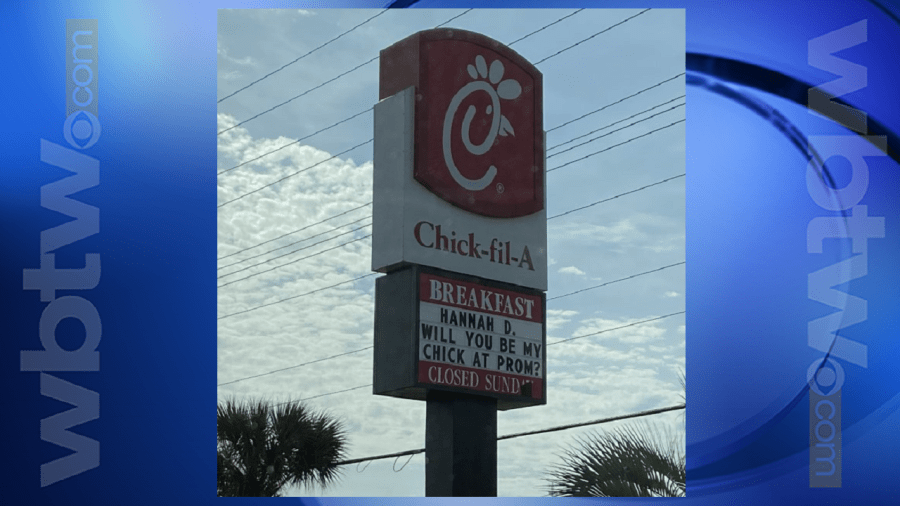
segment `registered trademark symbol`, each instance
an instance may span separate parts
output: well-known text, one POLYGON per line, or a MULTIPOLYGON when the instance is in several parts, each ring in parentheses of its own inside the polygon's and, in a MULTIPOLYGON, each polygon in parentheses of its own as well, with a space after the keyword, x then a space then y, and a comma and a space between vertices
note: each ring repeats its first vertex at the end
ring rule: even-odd
POLYGON ((498 183, 496 186, 497 193, 498 193, 502 194, 504 191, 504 186, 502 183, 498 183))

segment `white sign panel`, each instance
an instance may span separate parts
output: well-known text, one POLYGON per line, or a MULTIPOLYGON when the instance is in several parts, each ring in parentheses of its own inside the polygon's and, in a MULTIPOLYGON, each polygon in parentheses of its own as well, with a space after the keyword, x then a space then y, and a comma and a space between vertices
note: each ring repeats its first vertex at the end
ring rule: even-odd
MULTIPOLYGON (((415 88, 408 88, 376 104, 375 110, 375 130, 372 270, 386 273, 407 264, 420 264, 541 290, 547 290, 546 211, 544 207, 525 216, 503 218, 480 215, 452 204, 431 191, 414 177, 415 141, 414 128, 415 88)), ((542 184, 539 190, 545 194, 545 188, 542 184)))

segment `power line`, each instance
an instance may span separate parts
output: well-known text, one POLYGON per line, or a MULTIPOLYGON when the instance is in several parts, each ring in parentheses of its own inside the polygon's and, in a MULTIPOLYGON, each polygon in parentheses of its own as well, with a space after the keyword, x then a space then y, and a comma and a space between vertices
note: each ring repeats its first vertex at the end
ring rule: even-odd
POLYGON ((362 385, 335 392, 331 392, 301 399, 294 401, 289 401, 278 404, 279 405, 287 404, 293 402, 299 402, 306 401, 317 398, 351 391, 372 386, 372 384, 368 384, 366 385, 362 385))
MULTIPOLYGON (((497 438, 498 441, 565 430, 622 420, 647 416, 678 410, 685 409, 685 404, 681 404, 662 408, 658 408, 632 413, 604 418, 590 421, 552 427, 533 431, 504 435, 497 438)), ((426 452, 424 447, 417 449, 369 457, 345 460, 334 464, 340 466, 359 463, 369 461, 415 455, 426 452)))
MULTIPOLYGON (((682 95, 665 102, 654 106, 634 114, 626 118, 621 119, 609 124, 581 135, 575 137, 567 141, 560 143, 548 148, 547 151, 549 151, 570 143, 574 141, 610 127, 617 124, 640 115, 684 97, 687 95, 682 95)), ((675 108, 684 106, 686 104, 683 103, 662 112, 666 112, 675 108)), ((640 120, 642 121, 656 116, 656 114, 640 120)), ((636 122, 621 128, 623 129, 638 123, 636 122)), ((614 130, 619 132, 620 129, 614 130)))
POLYGON ((470 8, 464 11, 458 15, 451 18, 444 22, 440 24, 435 26, 435 28, 439 28, 451 22, 460 17, 473 10, 474 9, 470 8))
POLYGON ((279 403, 273 405, 273 407, 277 407, 282 405, 306 401, 317 398, 325 396, 337 394, 372 386, 371 384, 367 384, 354 387, 343 390, 314 396, 300 399, 287 401, 279 403))
POLYGON ((300 143, 300 142, 332 128, 343 123, 355 118, 372 110, 371 107, 358 113, 319 130, 273 150, 241 163, 228 169, 218 172, 217 175, 220 175, 224 173, 238 168, 244 165, 251 163, 264 157, 293 145, 300 143))
MULTIPOLYGON (((681 314, 685 314, 685 310, 679 312, 673 313, 628 324, 616 327, 605 329, 592 333, 565 339, 547 344, 549 346, 582 338, 594 336, 600 334, 617 330, 659 320, 681 314)), ((343 390, 322 394, 302 400, 304 400, 342 393, 366 387, 371 387, 373 384, 367 384, 343 390)), ((513 437, 518 437, 518 435, 513 436, 504 436, 503 439, 507 439, 513 437)), ((289 402, 281 403, 282 404, 286 404, 289 402)), ((555 429, 559 431, 563 429, 555 429)))
POLYGON ((533 431, 506 435, 498 437, 498 441, 503 440, 564 430, 615 421, 652 415, 676 410, 685 409, 685 404, 681 404, 662 408, 658 408, 629 414, 610 417, 591 421, 559 426, 533 431))
POLYGON ((662 270, 680 265, 683 265, 687 262, 683 261, 648 271, 643 272, 629 276, 590 287, 577 290, 572 292, 546 299, 548 301, 557 299, 598 288, 619 282, 635 278, 641 276, 657 272, 662 270))
MULTIPOLYGON (((246 267, 227 273, 218 276, 217 279, 232 275, 264 264, 269 262, 315 246, 350 233, 354 232, 371 225, 370 223, 362 226, 322 240, 317 242, 280 255, 246 267)), ((327 233, 337 229, 333 229, 316 235, 321 235, 327 233)), ((302 242, 309 239, 308 238, 297 242, 302 242)), ((357 221, 368 219, 365 217, 357 221)), ((309 238, 316 237, 317 236, 313 236, 309 238)))
POLYGON ((376 56, 371 59, 358 65, 357 66, 338 75, 283 102, 251 117, 245 120, 239 122, 217 133, 219 135, 259 117, 287 104, 298 98, 306 95, 311 92, 324 86, 368 64, 373 62, 380 57, 376 56))
POLYGON ((287 179, 326 162, 334 159, 341 155, 349 152, 357 148, 374 141, 374 139, 370 139, 366 141, 356 145, 330 157, 282 178, 278 180, 246 193, 243 194, 217 206, 219 208, 252 194, 274 185, 287 179))
POLYGON ((372 345, 364 348, 359 349, 327 357, 299 364, 263 373, 241 378, 216 385, 219 387, 228 385, 268 375, 293 369, 312 364, 348 355, 374 348, 372 345))
POLYGON ((218 104, 227 99, 282 70, 306 57, 320 49, 337 40, 347 34, 387 12, 387 9, 380 12, 353 27, 303 55, 275 70, 258 79, 230 94, 217 101, 218 104))
MULTIPOLYGON (((360 349, 332 356, 279 369, 255 375, 242 378, 217 385, 222 386, 276 373, 331 359, 337 358, 373 348, 373 345, 360 349)), ((558 296, 546 299, 548 301, 554 300, 619 282, 660 271, 669 268, 687 263, 683 261, 677 263, 665 266, 652 270, 636 274, 630 276, 572 292, 558 296)))
POLYGON ((581 8, 546 25, 526 35, 519 38, 514 41, 508 43, 507 46, 511 46, 533 35, 542 31, 547 28, 556 24, 586 9, 581 8))
POLYGON ((534 64, 535 66, 566 51, 575 47, 582 43, 587 41, 620 25, 651 10, 650 7, 634 15, 629 17, 624 20, 594 34, 578 42, 542 59, 534 64))
MULTIPOLYGON (((375 140, 373 138, 334 155, 326 160, 323 160, 273 182, 251 191, 238 196, 217 206, 218 209, 235 201, 274 185, 296 175, 335 158, 375 140)), ((630 138, 620 143, 616 144, 553 168, 546 170, 550 172, 593 156, 610 150, 614 148, 659 131, 671 127, 686 120, 682 119, 635 137, 630 138)), ((629 125, 609 133, 614 133, 630 126, 629 125)))
MULTIPOLYGON (((259 117, 287 104, 296 99, 301 97, 334 81, 376 60, 381 56, 377 55, 369 60, 360 64, 355 67, 336 76, 285 101, 255 115, 245 120, 239 122, 217 133, 219 135, 259 117)), ((571 49, 582 43, 610 30, 650 10, 649 8, 641 12, 594 34, 543 59, 535 63, 535 66, 545 61, 571 49)), ((461 14, 451 19, 453 19, 462 15, 461 14)))
MULTIPOLYGON (((280 268, 321 254, 326 252, 331 251, 361 240, 371 237, 371 234, 361 237, 315 253, 285 263, 266 270, 254 273, 245 277, 230 281, 217 286, 219 288, 251 278, 280 268)), ((350 232, 353 232, 360 229, 357 229, 350 232)), ((219 276, 220 279, 223 276, 219 276)))
MULTIPOLYGON (((633 140, 649 135, 655 132, 672 126, 676 124, 684 121, 684 119, 677 121, 665 126, 651 131, 646 133, 639 136, 634 137, 620 143, 603 149, 592 153, 588 155, 578 159, 569 162, 564 164, 547 170, 549 172, 582 160, 595 155, 609 150, 632 141, 633 140)), ((614 130, 585 142, 572 147, 567 149, 553 154, 548 156, 547 158, 551 158, 554 156, 576 148, 584 145, 604 137, 608 136, 625 129, 630 127, 643 121, 649 120, 651 118, 664 113, 672 110, 683 105, 684 104, 679 105, 653 115, 647 117, 620 128, 614 130)), ((318 235, 322 235, 322 233, 318 234, 288 245, 273 249, 266 253, 262 253, 257 255, 246 258, 237 262, 235 262, 226 266, 220 267, 218 268, 219 270, 232 265, 235 265, 249 259, 258 257, 276 250, 284 248, 302 241, 307 240, 318 235)), ((286 179, 303 171, 313 167, 311 166, 304 169, 286 177, 267 186, 270 186, 286 179)), ((591 133, 607 128, 615 123, 613 123, 588 133, 591 133)), ((560 146, 572 141, 568 141, 548 149, 552 149, 560 146)), ((362 218, 356 221, 343 225, 345 226, 360 221, 366 218, 362 218)), ((233 201, 238 199, 237 198, 218 206, 220 207, 233 201)), ((642 112, 646 112, 654 108, 651 108, 642 112)), ((335 216, 322 221, 326 221, 329 219, 336 217, 335 216)), ((322 163, 329 160, 325 160, 318 163, 322 163)), ((262 189, 262 188, 254 190, 254 192, 262 189)), ((248 195, 252 192, 242 195, 244 196, 248 195)), ((363 205, 370 205, 371 202, 368 203, 363 205)), ((625 120, 621 120, 616 123, 618 123, 625 120)), ((335 227, 333 230, 341 227, 335 227)), ((580 136, 584 138, 584 135, 580 136)), ((335 155, 335 157, 341 155, 335 155)), ((346 213, 340 213, 345 215, 346 213)), ((239 270, 234 272, 240 272, 239 270)), ((324 234, 328 232, 323 232, 324 234)), ((280 258, 279 256, 275 258, 280 258)), ((232 272, 228 274, 233 274, 232 272)), ((642 113, 637 113, 640 114, 642 113)), ((350 148, 353 149, 355 148, 350 148)), ((240 198, 242 197, 237 197, 240 198)), ((307 228, 309 227, 304 227, 307 228)), ((280 236, 283 237, 285 236, 280 236)), ((262 244, 264 243, 259 243, 262 244)))
MULTIPOLYGON (((344 72, 283 102, 253 116, 245 120, 239 122, 217 133, 219 135, 259 117, 287 104, 298 98, 302 97, 313 91, 322 87, 362 67, 379 59, 380 55, 376 55, 376 56, 360 64, 355 67, 344 72)), ((459 17, 469 11, 466 11, 450 19, 452 20, 459 17)))
MULTIPOLYGON (((266 156, 298 143, 313 136, 359 116, 372 110, 371 107, 367 109, 308 135, 285 145, 263 154, 253 159, 241 163, 235 166, 217 173, 219 175, 260 159, 266 156)), ((508 44, 510 46, 535 34, 585 9, 579 9, 574 12, 536 30, 508 44)), ((435 27, 437 28, 465 14, 473 9, 470 8, 459 15, 435 27)))
MULTIPOLYGON (((659 112, 631 123, 627 125, 605 133, 573 146, 546 156, 548 159, 558 155, 578 148, 593 142, 602 138, 607 137, 635 125, 680 107, 684 106, 684 104, 680 104, 659 112)), ((606 126, 583 135, 582 137, 606 128, 610 125, 606 126)), ((573 141, 571 140, 565 143, 554 146, 554 148, 573 141)))
MULTIPOLYGON (((330 220, 337 217, 344 215, 372 204, 371 201, 360 206, 348 210, 333 216, 324 219, 315 223, 308 225, 296 230, 282 235, 272 239, 267 240, 257 244, 220 257, 216 260, 221 260, 248 250, 293 234, 330 220)), ((370 215, 366 217, 372 217, 370 215)))
MULTIPOLYGON (((684 174, 680 174, 642 187, 637 189, 626 192, 568 211, 548 218, 548 220, 569 214, 585 208, 609 201, 622 196, 638 192, 647 188, 658 185, 677 178, 686 176, 684 174)), ((234 313, 217 318, 222 319, 232 316, 286 301, 313 293, 370 276, 377 274, 376 272, 371 274, 349 280, 333 285, 302 294, 290 297, 235 313, 234 313)))
POLYGON ((639 188, 622 193, 616 195, 578 208, 573 209, 557 215, 548 218, 548 221, 583 209, 621 197, 627 195, 638 192, 643 190, 669 181, 681 177, 683 177, 687 174, 682 174, 673 176, 639 188))
POLYGON ((664 84, 685 75, 685 73, 683 72, 664 80, 618 100, 603 106, 595 110, 589 112, 579 117, 566 122, 550 129, 545 132, 548 133, 578 121, 612 106, 634 97, 664 84))
POLYGON ((549 172, 556 170, 593 156, 610 150, 614 148, 628 143, 634 140, 644 137, 673 126, 677 124, 686 121, 682 119, 645 133, 641 135, 630 138, 620 143, 608 147, 571 161, 547 170, 549 172))
POLYGON ((265 307, 280 303, 315 293, 356 281, 379 274, 379 273, 372 273, 324 287, 319 288, 305 293, 296 295, 283 299, 244 310, 218 317, 217 320, 223 319, 248 312, 265 307))
MULTIPOLYGON (((635 93, 622 98, 614 102, 605 105, 599 108, 545 131, 548 133, 578 121, 643 93, 684 75, 686 73, 682 72, 674 76, 643 89, 635 93)), ((299 143, 299 142, 363 114, 373 109, 369 108, 365 110, 297 140, 263 154, 257 157, 225 170, 218 173, 221 174, 260 159, 287 147, 299 143)), ((665 102, 649 109, 651 110, 667 103, 665 102)), ((570 142, 578 138, 576 137, 566 142, 570 142)))
MULTIPOLYGON (((548 218, 547 221, 559 217, 605 202, 655 186, 677 178, 685 176, 685 174, 680 174, 642 187, 637 189, 618 194, 614 196, 574 209, 565 212, 548 218)), ((372 236, 370 234, 339 245, 274 267, 273 268, 258 272, 242 278, 218 285, 218 289, 230 284, 245 280, 260 274, 266 273, 284 266, 342 247, 346 245, 372 236)), ((252 268, 272 260, 294 253, 295 252, 291 252, 233 272, 219 276, 219 279, 226 276, 252 268)), ((350 231, 335 237, 359 230, 364 226, 350 231)), ((331 239, 327 239, 316 244, 329 240, 331 239)))
POLYGON ((605 329, 597 332, 564 339, 546 344, 550 346, 586 337, 590 337, 599 334, 634 326, 645 323, 662 319, 681 314, 685 314, 685 311, 681 311, 662 316, 644 320, 612 328, 605 329))
MULTIPOLYGON (((330 229, 279 247, 273 249, 262 253, 257 254, 217 268, 218 271, 244 262, 262 256, 272 253, 278 250, 286 248, 325 234, 329 233, 342 228, 362 221, 371 217, 370 215, 339 226, 334 227, 330 229)), ((293 253, 320 243, 316 243, 302 248, 301 248, 292 252, 293 253)), ((340 236, 335 236, 328 240, 335 238, 340 236)), ((262 264, 254 264, 258 266, 262 264)))

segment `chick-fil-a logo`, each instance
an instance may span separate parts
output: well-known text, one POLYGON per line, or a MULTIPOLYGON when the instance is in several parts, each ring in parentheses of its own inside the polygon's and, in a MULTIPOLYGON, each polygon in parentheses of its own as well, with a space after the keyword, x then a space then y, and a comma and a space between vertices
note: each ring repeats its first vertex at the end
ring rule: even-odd
POLYGON ((542 75, 536 68, 511 49, 483 35, 456 29, 435 29, 417 33, 385 49, 381 55, 381 98, 386 98, 410 86, 416 87, 414 178, 440 198, 470 212, 489 217, 511 218, 529 215, 544 209, 544 144, 542 120, 542 75))
MULTIPOLYGON (((497 168, 492 164, 483 176, 476 180, 469 179, 462 175, 453 160, 452 143, 452 132, 453 120, 463 100, 473 93, 480 91, 486 92, 492 101, 485 109, 485 113, 492 116, 488 135, 481 144, 475 145, 471 142, 470 135, 471 123, 476 111, 476 105, 469 105, 462 122, 462 143, 470 154, 481 155, 489 151, 498 136, 514 135, 514 130, 506 117, 502 115, 500 98, 511 100, 517 98, 522 91, 519 83, 513 79, 502 80, 505 66, 498 60, 492 61, 489 73, 484 56, 478 55, 475 59, 475 66, 468 64, 467 70, 473 81, 467 84, 454 95, 445 115, 443 127, 443 152, 444 160, 454 180, 463 188, 474 191, 482 190, 493 181, 497 173, 497 168), (489 78, 489 82, 478 79, 480 75, 482 79, 489 78)), ((504 187, 498 182, 497 193, 503 193, 504 187)))

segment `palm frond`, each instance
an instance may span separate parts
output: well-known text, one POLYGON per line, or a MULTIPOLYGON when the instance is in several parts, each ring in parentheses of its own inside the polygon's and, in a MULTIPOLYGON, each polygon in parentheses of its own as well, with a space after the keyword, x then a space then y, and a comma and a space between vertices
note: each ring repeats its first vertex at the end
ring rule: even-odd
POLYGON ((685 458, 682 444, 676 443, 660 426, 646 423, 636 423, 605 432, 593 432, 576 439, 576 444, 565 450, 561 462, 549 471, 549 491, 551 496, 588 496, 611 497, 639 496, 643 497, 662 496, 685 496, 685 458))
POLYGON ((269 401, 252 399, 240 401, 232 397, 217 406, 218 466, 218 492, 220 496, 277 496, 286 484, 303 485, 319 484, 324 487, 335 482, 339 476, 339 470, 334 464, 344 459, 347 436, 342 423, 324 413, 316 413, 298 402, 290 402, 273 406, 269 401))

